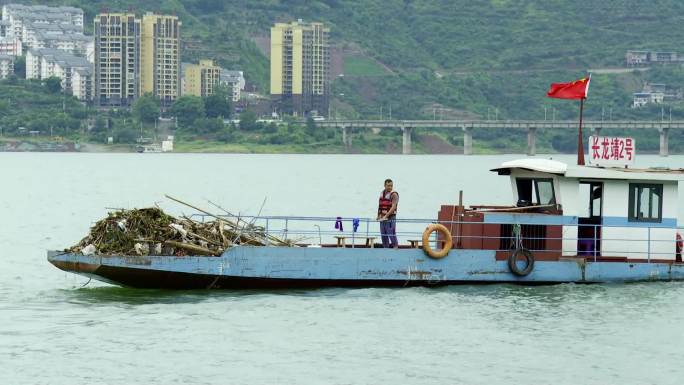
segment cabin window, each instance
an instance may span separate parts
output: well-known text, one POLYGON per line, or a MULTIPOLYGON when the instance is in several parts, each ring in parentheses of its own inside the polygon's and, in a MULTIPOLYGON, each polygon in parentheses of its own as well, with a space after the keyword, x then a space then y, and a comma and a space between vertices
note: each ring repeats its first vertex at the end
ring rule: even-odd
POLYGON ((579 209, 579 218, 594 218, 601 217, 602 207, 602 183, 598 182, 587 182, 581 181, 579 184, 579 200, 580 204, 579 209))
POLYGON ((634 222, 662 222, 662 207, 663 185, 657 184, 642 184, 634 183, 629 185, 629 221, 634 222))
POLYGON ((556 204, 554 188, 552 179, 532 178, 517 178, 516 182, 518 193, 518 206, 541 205, 549 205, 556 204))

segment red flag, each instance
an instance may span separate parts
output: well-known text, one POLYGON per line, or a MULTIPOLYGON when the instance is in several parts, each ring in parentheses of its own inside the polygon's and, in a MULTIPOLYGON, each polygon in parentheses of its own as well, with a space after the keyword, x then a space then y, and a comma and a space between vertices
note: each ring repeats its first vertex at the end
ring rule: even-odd
POLYGON ((552 83, 547 95, 548 97, 566 99, 586 99, 590 81, 590 77, 586 77, 569 83, 552 83))

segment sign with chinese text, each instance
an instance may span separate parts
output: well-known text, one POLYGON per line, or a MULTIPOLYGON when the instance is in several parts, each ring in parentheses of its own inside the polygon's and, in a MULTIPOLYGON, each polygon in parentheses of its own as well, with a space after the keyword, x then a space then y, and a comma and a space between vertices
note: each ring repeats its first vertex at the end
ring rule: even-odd
POLYGON ((621 167, 633 165, 635 156, 635 142, 633 138, 617 137, 591 136, 589 139, 588 151, 589 161, 590 165, 600 166, 621 167))

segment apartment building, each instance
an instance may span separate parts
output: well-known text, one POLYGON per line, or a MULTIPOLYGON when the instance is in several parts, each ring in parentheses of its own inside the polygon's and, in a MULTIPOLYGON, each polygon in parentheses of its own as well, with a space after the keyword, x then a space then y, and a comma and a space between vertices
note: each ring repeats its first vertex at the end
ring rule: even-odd
POLYGON ((70 92, 80 100, 85 101, 89 101, 92 96, 92 73, 91 64, 85 58, 72 55, 61 50, 50 48, 43 48, 41 49, 32 49, 27 52, 26 59, 26 78, 42 80, 52 77, 58 77, 61 81, 62 89, 70 92))
POLYGON ((0 55, 19 56, 23 56, 23 45, 20 39, 10 37, 0 37, 0 55))
POLYGON ((0 24, 0 48, 6 50, 1 52, 8 52, 10 45, 14 45, 14 51, 17 56, 21 55, 21 49, 40 48, 53 48, 63 50, 76 55, 93 57, 94 44, 93 37, 83 35, 83 11, 77 8, 67 7, 30 6, 14 4, 3 5, 3 15, 0 24))
POLYGON ((97 105, 104 106, 129 106, 140 94, 140 70, 141 60, 140 43, 141 25, 140 20, 132 13, 102 13, 97 15, 94 21, 95 44, 94 51, 94 100, 97 105))
POLYGON ((0 79, 5 79, 14 73, 14 56, 0 54, 0 79))
POLYGON ((46 25, 40 24, 38 25, 30 24, 24 27, 24 32, 21 39, 27 48, 54 48, 66 51, 81 56, 85 56, 94 49, 94 40, 92 36, 87 36, 77 31, 76 26, 66 25, 46 25))
POLYGON ((24 27, 30 25, 42 25, 61 26, 68 28, 67 26, 74 26, 73 30, 77 32, 83 33, 84 19, 84 14, 82 9, 64 6, 58 7, 52 7, 41 5, 5 4, 2 8, 2 20, 8 24, 7 33, 14 37, 23 38, 24 27))
POLYGON ((667 84, 659 83, 646 83, 640 92, 635 92, 633 95, 633 101, 632 108, 639 108, 649 104, 658 104, 676 102, 681 100, 684 96, 681 88, 671 86, 667 84))
POLYGON ((33 47, 38 48, 54 48, 68 52, 78 56, 87 57, 92 63, 94 58, 94 40, 91 36, 87 36, 78 34, 72 35, 46 35, 42 36, 37 39, 37 44, 33 47))
POLYGON ((179 97, 181 89, 180 84, 180 31, 181 23, 177 16, 147 13, 142 18, 140 38, 140 94, 151 93, 160 99, 162 106, 168 106, 179 97))
POLYGON ((321 23, 304 23, 300 20, 292 23, 276 23, 271 29, 271 95, 277 109, 284 113, 291 113, 295 115, 306 115, 314 111, 327 111, 330 91, 330 57, 329 36, 330 30, 321 23))
POLYGON ((638 92, 633 94, 633 101, 632 108, 639 108, 646 105, 651 104, 662 104, 664 100, 664 94, 660 92, 638 92))
POLYGON ((82 101, 90 101, 93 97, 93 71, 92 67, 76 67, 78 68, 73 68, 71 82, 71 90, 73 96, 82 101))
POLYGON ((636 50, 628 50, 625 55, 625 61, 628 66, 640 66, 652 64, 675 64, 684 62, 684 57, 676 52, 666 51, 658 51, 636 50))
POLYGON ((8 36, 11 30, 11 25, 9 21, 7 20, 0 19, 0 38, 10 37, 8 36))
POLYGON ((231 94, 231 98, 233 102, 238 102, 241 97, 241 91, 245 89, 246 82, 245 80, 243 71, 239 71, 229 70, 222 69, 220 76, 220 84, 226 87, 230 90, 231 94))
POLYGON ((649 51, 630 50, 626 52, 625 57, 625 61, 627 65, 632 66, 636 66, 648 64, 650 55, 649 51))
POLYGON ((68 24, 54 24, 31 22, 26 21, 23 25, 22 30, 21 39, 29 48, 47 48, 45 47, 39 47, 40 41, 49 36, 63 36, 78 35, 83 36, 82 29, 76 26, 68 24))
POLYGON ((213 60, 200 60, 198 64, 183 64, 183 94, 204 97, 213 94, 215 87, 219 84, 221 77, 221 68, 215 64, 213 60))

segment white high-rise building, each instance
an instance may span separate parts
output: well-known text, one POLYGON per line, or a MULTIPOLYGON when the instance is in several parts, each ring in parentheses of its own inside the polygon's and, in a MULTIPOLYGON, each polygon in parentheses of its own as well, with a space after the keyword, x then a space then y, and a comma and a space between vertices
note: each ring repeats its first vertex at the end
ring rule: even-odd
POLYGON ((92 65, 84 57, 78 57, 58 49, 48 48, 34 49, 29 50, 26 56, 26 78, 43 80, 52 77, 56 77, 60 78, 63 89, 69 91, 80 100, 85 101, 92 99, 92 65))
POLYGON ((20 39, 9 37, 3 37, 5 38, 0 37, 0 54, 4 55, 15 56, 23 56, 23 45, 20 39))
POLYGON ((82 67, 76 67, 72 69, 71 88, 73 96, 80 100, 84 101, 88 101, 92 100, 93 86, 93 81, 92 70, 90 67, 86 68, 82 67))
POLYGON ((9 76, 14 73, 14 56, 4 55, 0 54, 0 79, 5 79, 9 76))
POLYGON ((222 69, 220 75, 220 84, 227 87, 231 93, 231 97, 233 102, 238 102, 241 97, 241 91, 244 90, 246 84, 243 71, 239 71, 229 70, 222 69))
POLYGON ((1 20, 0 18, 0 38, 10 37, 11 29, 11 23, 7 20, 1 20))

